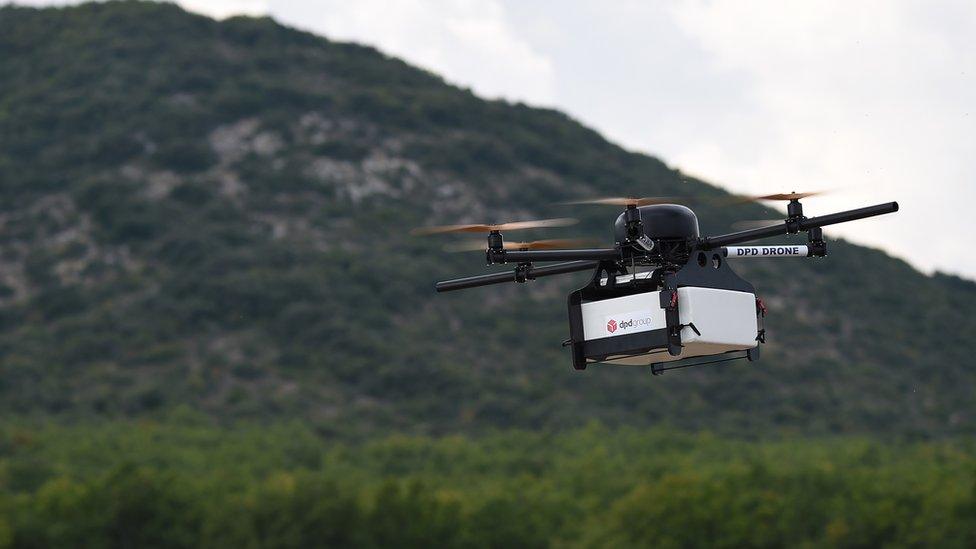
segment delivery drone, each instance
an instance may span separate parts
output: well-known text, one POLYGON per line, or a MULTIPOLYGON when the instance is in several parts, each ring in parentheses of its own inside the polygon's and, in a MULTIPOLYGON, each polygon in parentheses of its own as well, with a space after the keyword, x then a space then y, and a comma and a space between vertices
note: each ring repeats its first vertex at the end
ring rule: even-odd
POLYGON ((897 201, 817 217, 805 217, 800 200, 819 192, 796 192, 752 197, 746 200, 787 200, 787 219, 776 223, 722 235, 701 237, 696 213, 673 198, 607 198, 575 202, 625 207, 614 222, 615 245, 608 248, 575 248, 577 240, 545 240, 533 242, 505 242, 502 231, 565 226, 576 222, 572 218, 493 224, 455 225, 415 229, 414 234, 487 232, 487 245, 476 243, 477 249, 484 249, 488 265, 515 264, 515 270, 438 282, 434 288, 439 293, 510 282, 521 283, 543 277, 583 271, 594 272, 587 285, 568 294, 570 338, 563 343, 571 349, 574 368, 581 370, 594 363, 650 366, 652 373, 710 363, 741 359, 758 360, 760 344, 765 343, 764 317, 767 309, 751 284, 734 273, 727 260, 737 258, 825 257, 827 248, 821 227, 899 211, 897 201), (802 232, 808 233, 806 245, 733 246, 764 238, 802 232))

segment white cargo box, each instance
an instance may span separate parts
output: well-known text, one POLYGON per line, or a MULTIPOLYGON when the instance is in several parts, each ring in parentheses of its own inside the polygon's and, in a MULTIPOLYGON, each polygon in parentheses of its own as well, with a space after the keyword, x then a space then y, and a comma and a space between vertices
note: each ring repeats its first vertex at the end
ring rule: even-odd
MULTIPOLYGON (((665 348, 636 356, 610 356, 603 362, 628 365, 646 365, 726 352, 751 349, 757 346, 758 325, 755 295, 747 292, 695 287, 678 288, 678 308, 680 325, 694 324, 700 334, 687 325, 681 331, 682 353, 678 356, 671 356, 665 348)), ((581 303, 584 339, 588 341, 615 337, 647 331, 666 329, 665 311, 660 304, 660 291, 654 291, 621 297, 581 303)))

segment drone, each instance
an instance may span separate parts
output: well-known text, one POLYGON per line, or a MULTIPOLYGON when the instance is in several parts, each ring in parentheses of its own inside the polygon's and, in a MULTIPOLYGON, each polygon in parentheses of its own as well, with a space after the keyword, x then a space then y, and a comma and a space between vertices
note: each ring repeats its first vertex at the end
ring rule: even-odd
POLYGON ((571 349, 573 368, 584 371, 590 364, 649 366, 655 376, 672 369, 741 359, 758 360, 760 345, 766 343, 765 319, 767 308, 753 286, 734 272, 728 260, 799 257, 822 258, 828 254, 822 227, 895 212, 899 209, 897 201, 807 218, 800 200, 822 192, 791 192, 746 198, 788 202, 786 220, 722 235, 700 236, 697 214, 674 198, 663 197, 590 199, 571 203, 612 205, 625 208, 613 221, 614 246, 605 248, 579 248, 576 240, 546 240, 530 242, 506 242, 502 233, 515 230, 560 227, 576 223, 574 219, 565 218, 495 224, 448 225, 415 229, 413 234, 464 233, 488 233, 486 246, 475 242, 475 248, 484 249, 487 265, 514 264, 514 270, 437 282, 434 289, 441 293, 504 283, 523 283, 545 277, 592 270, 588 284, 568 294, 569 338, 562 345, 571 349), (808 243, 800 245, 739 246, 759 239, 806 232, 808 243))

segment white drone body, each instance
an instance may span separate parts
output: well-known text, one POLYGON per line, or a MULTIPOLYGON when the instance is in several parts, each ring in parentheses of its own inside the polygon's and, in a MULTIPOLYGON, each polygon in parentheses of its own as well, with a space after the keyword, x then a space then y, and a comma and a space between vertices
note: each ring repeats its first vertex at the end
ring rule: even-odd
MULTIPOLYGON (((680 336, 683 348, 679 356, 671 356, 665 347, 634 355, 623 354, 607 356, 602 362, 610 364, 647 366, 651 364, 752 349, 758 346, 760 337, 755 294, 751 293, 718 289, 694 287, 683 287, 678 289, 680 336)), ((660 307, 660 291, 652 291, 628 296, 581 303, 584 341, 621 337, 632 334, 667 329, 665 310, 660 307)))

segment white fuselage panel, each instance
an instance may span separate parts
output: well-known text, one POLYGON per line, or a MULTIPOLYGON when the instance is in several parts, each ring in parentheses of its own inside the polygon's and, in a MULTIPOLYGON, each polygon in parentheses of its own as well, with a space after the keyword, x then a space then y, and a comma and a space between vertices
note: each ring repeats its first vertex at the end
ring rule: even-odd
MULTIPOLYGON (((688 325, 681 329, 682 353, 675 358, 664 349, 635 357, 608 358, 609 363, 642 365, 753 348, 757 345, 757 322, 755 296, 746 292, 694 287, 684 287, 678 289, 678 307, 680 324, 694 324, 701 336, 688 325)), ((660 292, 655 291, 585 303, 581 304, 584 339, 589 340, 613 337, 666 328, 665 310, 660 306, 660 292)))

